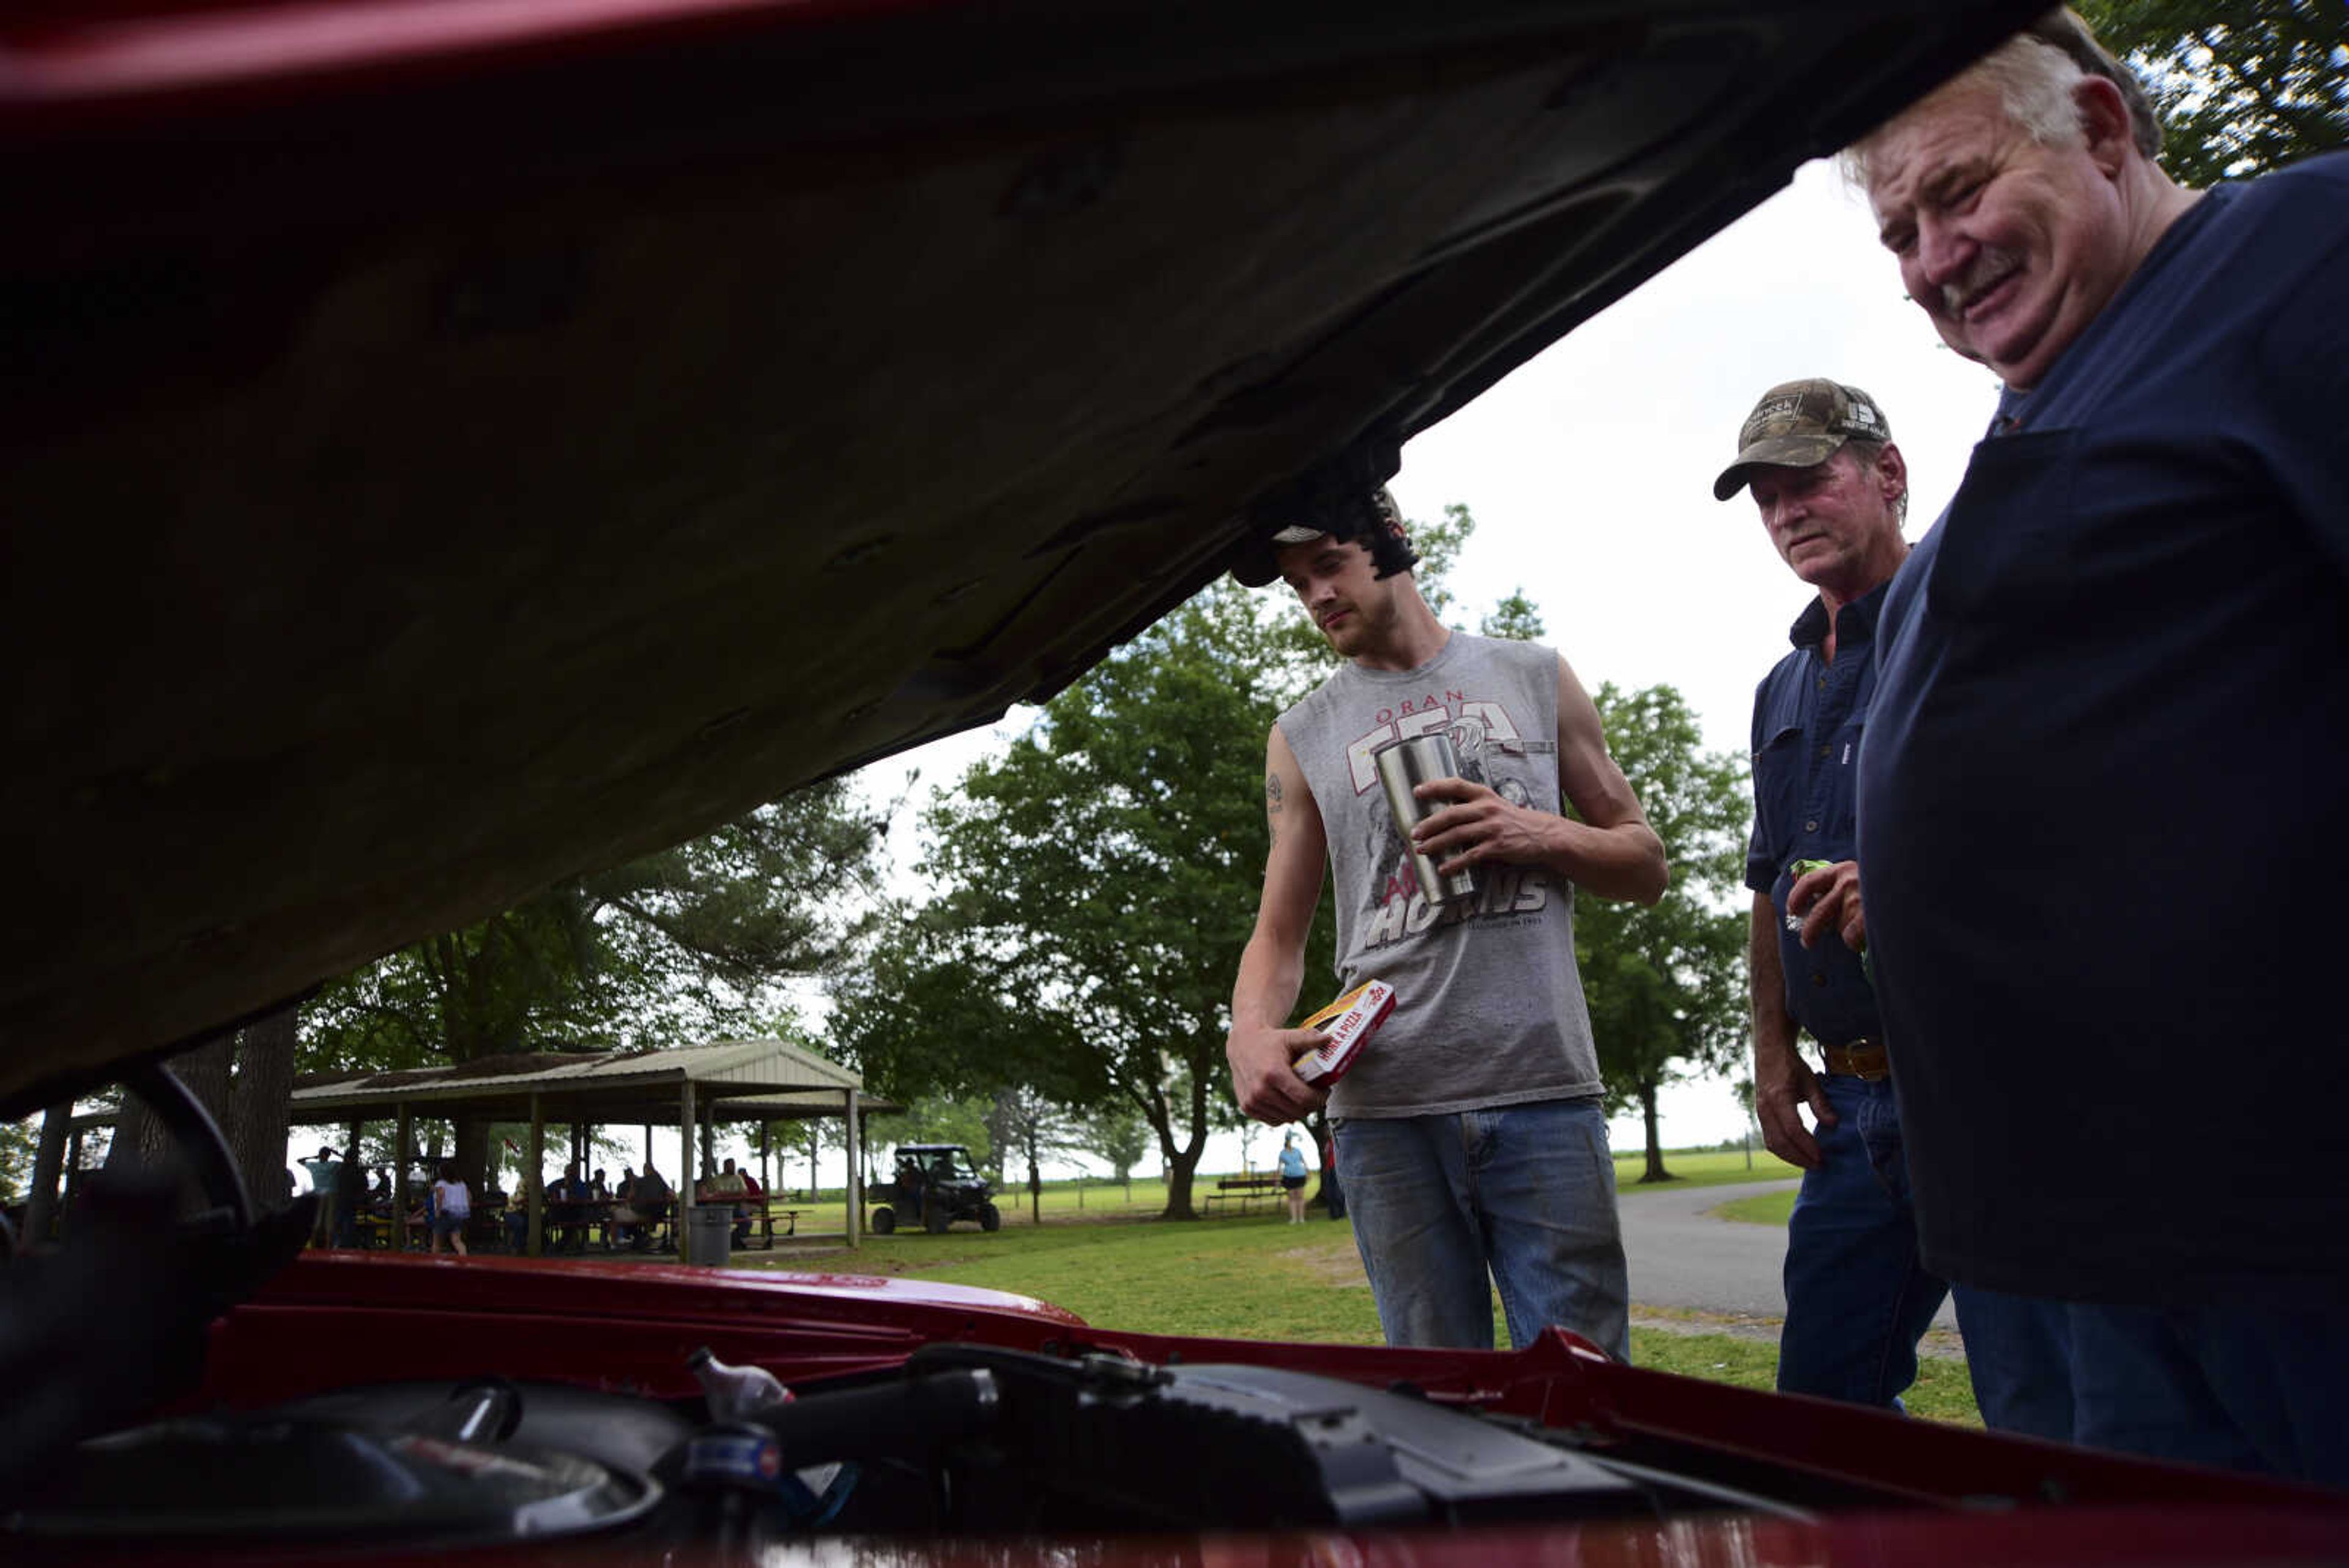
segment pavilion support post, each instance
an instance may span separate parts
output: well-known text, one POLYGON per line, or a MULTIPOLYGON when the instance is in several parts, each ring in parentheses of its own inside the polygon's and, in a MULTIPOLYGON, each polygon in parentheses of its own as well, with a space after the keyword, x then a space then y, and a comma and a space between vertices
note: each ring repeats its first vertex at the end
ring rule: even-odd
POLYGON ((543 1101, 540 1093, 533 1092, 529 1102, 531 1122, 527 1165, 523 1176, 527 1199, 526 1253, 533 1258, 542 1255, 543 1236, 544 1209, 542 1176, 545 1151, 545 1123, 543 1101))
POLYGON ((688 1078, 682 1082, 680 1088, 680 1123, 681 1137, 679 1176, 676 1187, 677 1194, 675 1235, 680 1262, 687 1261, 688 1254, 689 1228, 688 1222, 695 1191, 692 1160, 696 1146, 696 1107, 693 1082, 688 1078))
POLYGON ((368 1186, 361 1145, 366 1122, 356 1116, 346 1125, 342 1168, 338 1173, 341 1185, 335 1198, 336 1220, 334 1245, 344 1246, 343 1237, 348 1235, 356 1245, 358 1234, 357 1215, 363 1211, 368 1186))
POLYGON ((861 1246, 863 1163, 862 1158, 863 1135, 860 1098, 857 1089, 844 1089, 847 1174, 846 1233, 849 1245, 853 1250, 861 1246))
POLYGON ((392 1229, 394 1250, 406 1251, 409 1246, 408 1219, 411 1199, 409 1172, 414 1130, 409 1107, 404 1100, 395 1106, 395 1140, 392 1229))

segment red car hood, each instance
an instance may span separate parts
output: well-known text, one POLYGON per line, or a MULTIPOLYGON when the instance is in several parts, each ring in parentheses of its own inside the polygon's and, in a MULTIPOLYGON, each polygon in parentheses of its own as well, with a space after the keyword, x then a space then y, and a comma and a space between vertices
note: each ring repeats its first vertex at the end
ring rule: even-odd
POLYGON ((503 909, 557 877, 677 842, 802 784, 1046 697, 1216 574, 1254 516, 1301 485, 1367 483, 1422 431, 2023 18, 2028 5, 1547 4, 992 4, 700 0, 295 0, 243 5, 39 0, 0 17, 1 473, 8 498, 0 655, 12 673, 0 812, 27 827, 0 1007, 0 1112, 268 1004, 394 947, 503 909))

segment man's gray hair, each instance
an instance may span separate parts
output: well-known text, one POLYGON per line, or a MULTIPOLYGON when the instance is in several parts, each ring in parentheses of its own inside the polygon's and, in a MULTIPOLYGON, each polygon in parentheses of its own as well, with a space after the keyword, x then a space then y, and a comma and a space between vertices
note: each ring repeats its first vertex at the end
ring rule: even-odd
POLYGON ((2097 76, 2113 82, 2121 94, 2130 118, 2133 143, 2147 159, 2158 158, 2164 143, 2164 129, 2158 110, 2137 73, 2111 54, 2095 36, 2085 19, 2067 6, 2059 6, 2043 15, 2026 29, 2026 34, 2057 48, 2073 60, 2084 75, 2097 76))
MULTIPOLYGON (((1882 452, 1889 442, 1853 438, 1847 441, 1843 449, 1852 454, 1863 472, 1869 473, 1875 472, 1880 462, 1882 452)), ((1909 490, 1905 483, 1895 503, 1896 523, 1905 524, 1909 508, 1909 490)))
MULTIPOLYGON (((2058 6, 1930 95, 1913 109, 1953 94, 1986 88, 1995 93, 2007 118, 2035 142, 2051 147, 2077 147, 2086 135, 2074 88, 2088 75, 2097 75, 2116 84, 2127 107, 2134 145, 2149 160, 2159 151, 2164 133, 2157 112, 2136 75, 2101 47, 2082 19, 2067 8, 2058 6)), ((1905 112, 1844 150, 1837 161, 1847 185, 1863 192, 1868 188, 1870 153, 1882 136, 1907 117, 1905 112)))

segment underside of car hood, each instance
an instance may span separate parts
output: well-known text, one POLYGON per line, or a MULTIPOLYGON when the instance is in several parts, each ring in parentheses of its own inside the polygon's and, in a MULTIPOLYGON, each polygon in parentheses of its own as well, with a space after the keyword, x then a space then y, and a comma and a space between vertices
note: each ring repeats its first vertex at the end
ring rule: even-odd
POLYGON ((502 909, 554 879, 674 843, 799 785, 1049 696, 1217 574, 1233 545, 1277 510, 1392 472, 1398 446, 2024 19, 2016 4, 1356 5, 1341 25, 1303 5, 809 5, 556 0, 524 5, 383 1, 254 7, 18 6, 0 27, 0 192, 13 231, 0 266, 0 471, 8 514, 0 644, 14 677, 0 802, 25 856, 0 988, 0 1098, 21 1109, 410 940, 502 909))

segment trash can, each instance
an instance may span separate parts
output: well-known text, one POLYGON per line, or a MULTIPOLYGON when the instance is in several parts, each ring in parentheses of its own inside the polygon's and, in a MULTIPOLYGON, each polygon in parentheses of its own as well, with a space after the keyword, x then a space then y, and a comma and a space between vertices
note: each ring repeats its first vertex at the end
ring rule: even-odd
POLYGON ((688 1210, 687 1262, 705 1266, 725 1266, 730 1259, 730 1233, 733 1222, 731 1205, 691 1205, 688 1210))

